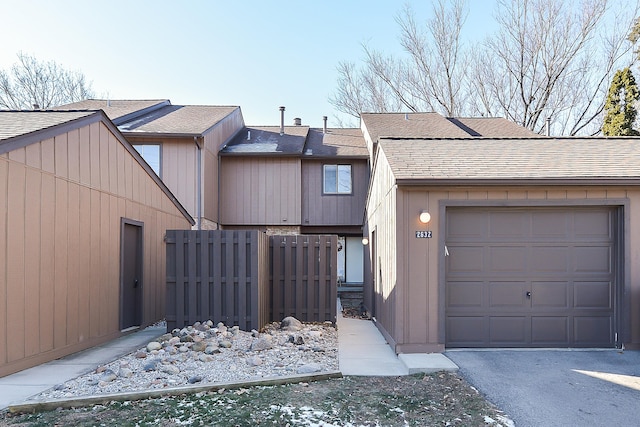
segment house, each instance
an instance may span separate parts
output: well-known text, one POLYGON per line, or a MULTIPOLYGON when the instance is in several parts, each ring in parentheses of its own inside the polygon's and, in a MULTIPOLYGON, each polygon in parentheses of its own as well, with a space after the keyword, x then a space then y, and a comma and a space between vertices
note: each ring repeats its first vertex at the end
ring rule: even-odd
POLYGON ((364 260, 362 228, 366 195, 369 182, 368 154, 360 129, 317 129, 299 125, 287 126, 282 122, 281 126, 247 127, 220 150, 221 168, 220 180, 222 184, 220 192, 221 224, 223 229, 259 229, 269 234, 337 234, 339 238, 337 274, 341 284, 353 285, 362 288, 364 281, 364 260))
POLYGON ((244 126, 241 110, 236 106, 210 106, 174 105, 168 100, 110 100, 90 99, 66 105, 57 108, 63 110, 95 110, 102 109, 118 128, 122 134, 142 155, 156 173, 196 220, 196 228, 207 229, 219 229, 218 174, 218 150, 244 126))
POLYGON ((173 228, 189 228, 194 222, 188 212, 102 111, 0 111, 0 266, 0 377, 5 375, 103 343, 131 330, 146 326, 164 316, 165 262, 164 231, 173 228))
POLYGON ((553 138, 527 134, 498 119, 448 119, 427 114, 388 115, 363 114, 362 131, 372 158, 371 182, 366 209, 365 231, 369 238, 371 276, 366 280, 371 290, 364 298, 382 332, 397 353, 438 352, 457 347, 571 347, 640 348, 640 267, 633 261, 640 256, 640 241, 634 238, 640 223, 637 206, 640 202, 640 147, 636 138, 553 138))

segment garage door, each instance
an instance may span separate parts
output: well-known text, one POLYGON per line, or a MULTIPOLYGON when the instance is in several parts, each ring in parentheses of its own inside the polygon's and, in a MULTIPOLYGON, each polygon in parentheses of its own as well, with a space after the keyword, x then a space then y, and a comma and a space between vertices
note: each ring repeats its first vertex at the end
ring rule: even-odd
POLYGON ((448 255, 446 259, 446 347, 614 347, 614 285, 613 256, 614 252, 613 209, 597 207, 593 208, 525 208, 448 208, 446 215, 446 242, 448 255))

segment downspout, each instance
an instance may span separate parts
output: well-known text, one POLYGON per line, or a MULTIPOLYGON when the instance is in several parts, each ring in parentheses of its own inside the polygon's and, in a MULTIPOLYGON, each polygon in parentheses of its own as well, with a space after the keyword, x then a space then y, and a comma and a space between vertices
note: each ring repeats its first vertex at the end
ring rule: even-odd
POLYGON ((202 229, 202 148, 201 143, 198 143, 198 137, 194 137, 194 142, 197 148, 197 190, 196 207, 197 225, 197 229, 200 230, 202 229))

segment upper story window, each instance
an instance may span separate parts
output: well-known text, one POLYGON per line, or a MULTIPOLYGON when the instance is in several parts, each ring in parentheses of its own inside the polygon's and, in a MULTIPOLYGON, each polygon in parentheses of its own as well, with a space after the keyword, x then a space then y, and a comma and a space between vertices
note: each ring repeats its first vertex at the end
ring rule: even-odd
POLYGON ((158 176, 161 176, 161 150, 159 144, 142 144, 138 145, 134 145, 134 147, 154 171, 158 176))
POLYGON ((324 194, 352 194, 352 182, 351 165, 324 165, 324 185, 323 190, 324 194))

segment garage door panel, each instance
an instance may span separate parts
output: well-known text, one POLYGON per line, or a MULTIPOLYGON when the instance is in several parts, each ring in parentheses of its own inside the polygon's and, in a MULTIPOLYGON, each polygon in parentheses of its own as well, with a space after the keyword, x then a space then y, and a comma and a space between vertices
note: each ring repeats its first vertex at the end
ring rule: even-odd
POLYGON ((611 214, 609 210, 601 210, 597 211, 584 211, 577 213, 574 217, 574 236, 578 239, 589 239, 608 240, 612 239, 611 233, 612 231, 612 227, 610 227, 611 218, 611 214))
POLYGON ((447 306, 454 308, 479 308, 483 306, 483 293, 484 287, 482 282, 449 282, 449 291, 447 294, 447 306))
POLYGON ((490 308, 496 309, 505 308, 523 308, 526 300, 526 293, 529 286, 527 282, 523 281, 520 282, 511 281, 507 282, 489 282, 489 302, 490 308))
POLYGON ((531 248, 531 270, 537 272, 560 273, 568 273, 570 266, 570 252, 568 248, 555 246, 535 246, 531 248))
POLYGON ((538 212, 531 212, 531 222, 532 236, 534 239, 557 240, 566 240, 570 234, 570 230, 568 224, 569 219, 567 213, 563 211, 540 211, 538 212))
POLYGON ((569 324, 570 319, 565 316, 534 316, 531 320, 531 342, 533 346, 551 346, 562 345, 570 341, 569 334, 570 329, 569 324))
POLYGON ((610 258, 611 254, 611 248, 607 246, 591 246, 587 247, 579 246, 575 248, 575 271, 578 273, 597 273, 610 274, 612 269, 610 258))
POLYGON ((574 318, 574 333, 576 346, 587 347, 591 347, 614 346, 613 325, 611 316, 604 315, 602 316, 587 316, 583 317, 579 316, 574 318))
POLYGON ((457 316, 448 318, 446 328, 447 328, 448 338, 451 342, 460 344, 464 343, 465 346, 481 346, 486 345, 485 335, 487 330, 484 316, 477 316, 459 317, 457 316))
POLYGON ((450 255, 447 259, 447 268, 452 274, 461 273, 479 273, 483 272, 485 263, 484 260, 484 248, 477 246, 468 246, 464 247, 458 246, 452 246, 447 248, 450 255))
POLYGON ((527 267, 527 255, 528 249, 524 246, 497 246, 489 248, 489 269, 488 273, 512 272, 525 270, 527 267))
POLYGON ((523 218, 522 214, 518 212, 512 212, 505 211, 501 212, 489 212, 489 229, 488 238, 491 239, 516 241, 525 238, 529 235, 529 229, 526 223, 526 218, 523 218))
POLYGON ((615 280, 613 207, 516 208, 502 207, 470 208, 455 207, 446 210, 447 233, 445 240, 450 253, 445 259, 445 345, 451 347, 528 347, 613 346, 615 280), (455 230, 452 224, 457 224, 461 229, 455 230), (473 231, 474 227, 485 228, 473 231))
POLYGON ((466 240, 483 240, 487 238, 486 233, 487 227, 486 220, 486 216, 477 215, 474 211, 467 212, 460 212, 448 219, 447 224, 447 234, 451 240, 461 239, 466 240))
POLYGON ((528 318, 525 316, 506 316, 502 317, 490 317, 490 345, 504 346, 505 345, 520 347, 528 342, 527 328, 528 318))
POLYGON ((589 281, 587 282, 575 282, 574 287, 574 307, 578 309, 613 309, 613 287, 611 282, 607 281, 597 282, 589 281))
POLYGON ((569 290, 570 283, 566 281, 533 281, 531 284, 531 304, 532 310, 555 309, 566 309, 571 307, 570 297, 571 294, 569 290))

